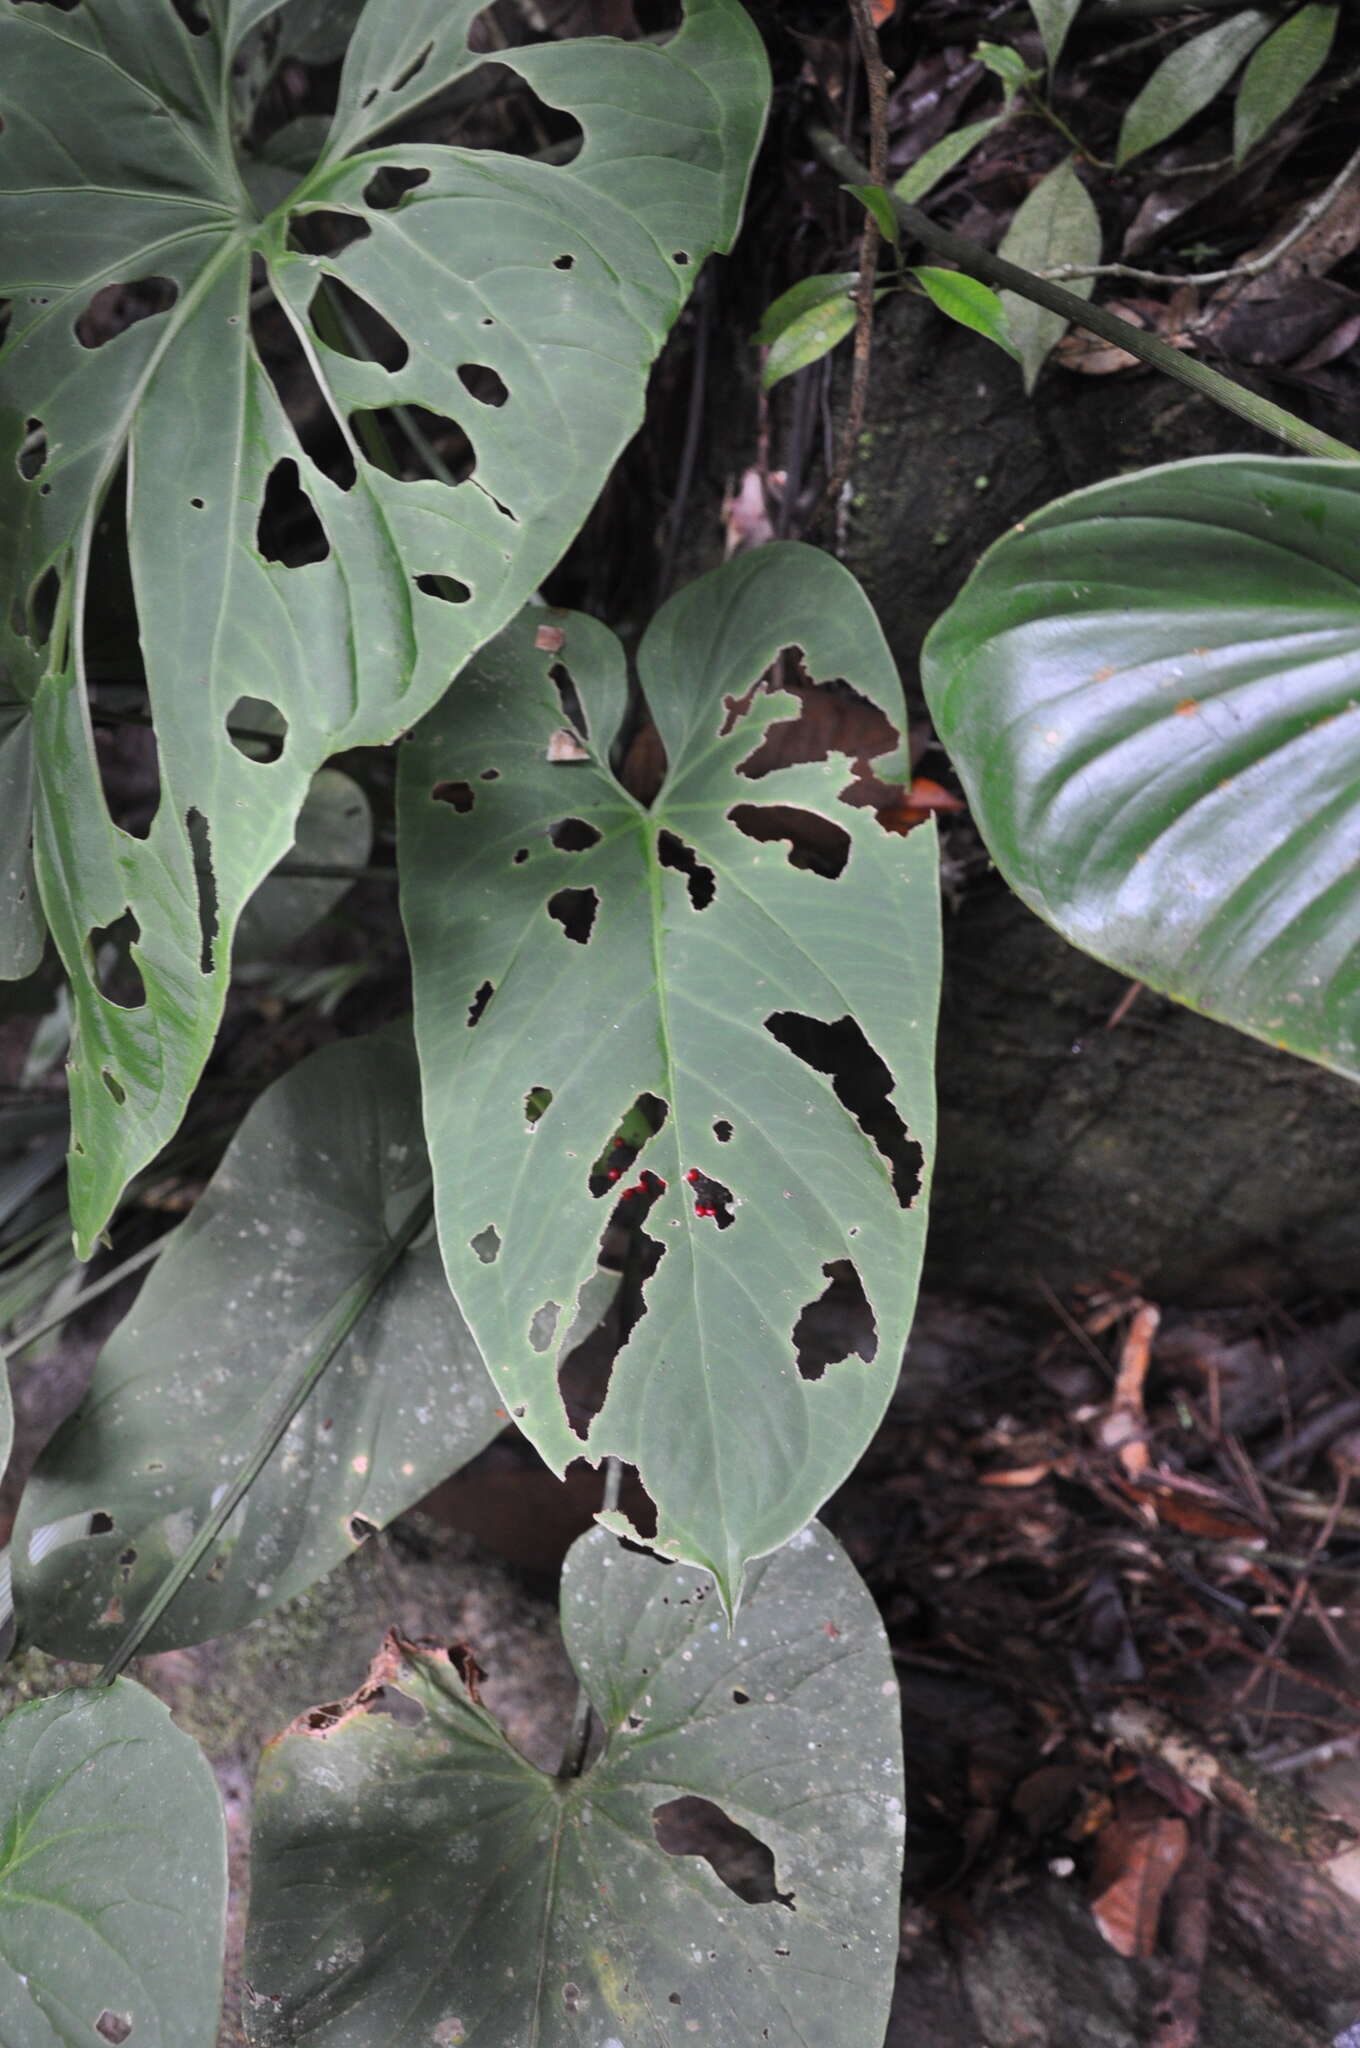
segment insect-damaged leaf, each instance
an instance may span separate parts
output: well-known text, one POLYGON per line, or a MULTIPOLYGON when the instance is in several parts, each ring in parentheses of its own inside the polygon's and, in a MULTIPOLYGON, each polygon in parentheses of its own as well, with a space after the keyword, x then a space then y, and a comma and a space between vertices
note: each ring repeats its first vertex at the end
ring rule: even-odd
POLYGON ((475 648, 513 615, 568 543, 641 415, 647 370, 705 255, 733 235, 767 90, 763 49, 738 0, 694 0, 671 42, 551 41, 495 56, 584 132, 579 154, 567 165, 429 144, 350 152, 484 61, 466 46, 480 0, 368 0, 345 61, 334 128, 305 177, 237 159, 228 82, 243 38, 274 0, 208 0, 205 32, 193 33, 173 0, 86 0, 72 8, 4 3, 0 8, 0 288, 9 301, 0 365, 0 554, 13 580, 0 611, 0 689, 30 700, 36 768, 36 862, 43 906, 72 983, 74 1013, 72 1200, 80 1247, 87 1251, 127 1180, 175 1130, 220 1016, 241 905, 292 843, 296 815, 319 763, 341 748, 390 740, 430 704, 475 648), (125 496, 128 559, 159 755, 160 804, 143 835, 123 827, 104 800, 86 703, 86 604, 92 539, 109 495, 125 496), (90 938, 128 915, 145 998, 117 1005, 95 985, 90 938), (227 732, 242 697, 272 704, 287 734, 276 760, 251 758, 227 732))
POLYGON ((379 1284, 373 1280, 399 1227, 429 1185, 414 1054, 407 1039, 383 1036, 324 1047, 267 1090, 254 1105, 216 1175, 101 1354, 86 1401, 45 1451, 24 1493, 13 1544, 17 1610, 24 1638, 67 1657, 103 1659, 121 1639, 243 1466, 269 1418, 316 1355, 339 1303, 369 1286, 357 1323, 201 1567, 156 1626, 145 1647, 160 1650, 230 1632, 292 1597, 478 1451, 505 1425, 476 1349, 448 1291, 435 1243, 417 1240, 379 1284))
POLYGON ((373 1674, 425 1708, 420 1726, 334 1708, 303 1719, 265 1754, 259 1783, 246 1974, 253 1989, 254 2039, 326 2048, 411 2041, 447 2047, 678 2048, 697 2037, 717 2043, 882 2042, 896 1956, 903 1813, 898 1697, 881 1623, 853 1567, 818 1525, 755 1570, 736 1636, 728 1635, 712 1580, 626 1552, 599 1529, 578 1541, 565 1566, 561 1611, 567 1647, 604 1725, 605 1750, 583 1777, 546 1778, 512 1748, 442 1652, 391 1642, 373 1674))
POLYGON ((226 1838, 221 1804, 212 1772, 194 1741, 174 1726, 164 1705, 131 1681, 119 1680, 111 1688, 68 1692, 21 1706, 0 1723, 0 2004, 4 2040, 14 2048, 91 2048, 125 2041, 129 2048, 212 2048, 218 2032, 226 1903, 226 1838))
POLYGON ((728 1600, 738 1593, 743 1562, 786 1541, 851 1468, 878 1421, 898 1372, 920 1265, 933 1128, 932 1041, 939 970, 934 834, 899 838, 838 797, 852 779, 843 755, 757 773, 764 734, 800 709, 790 692, 755 688, 783 648, 797 647, 813 681, 843 678, 880 716, 878 747, 890 746, 901 689, 873 613, 847 572, 822 552, 785 543, 744 554, 668 602, 641 642, 638 673, 669 764, 651 808, 629 794, 609 766, 627 703, 623 649, 589 618, 529 612, 490 647, 403 749, 398 801, 402 900, 414 965, 417 1032, 440 1233, 449 1279, 510 1410, 553 1468, 610 1452, 637 1466, 659 1513, 658 1548, 716 1572, 728 1600), (559 1396, 560 1338, 615 1220, 639 1231, 643 1309, 615 1362, 605 1402, 583 1442, 559 1396), (800 1372, 795 1333, 802 1311, 837 1276, 868 1298, 861 1352, 810 1378, 800 1372), (845 863, 838 877, 792 861, 788 842, 806 831, 845 863), (649 1120, 621 1149, 610 1143, 636 1104, 649 1120))
POLYGON ((1347 464, 1287 458, 1221 457, 1170 465, 1080 491, 1034 514, 997 544, 927 641, 922 668, 932 713, 966 786, 974 814, 998 866, 1024 900, 1075 945, 1207 1014, 1356 1077, 1360 1067, 1360 470, 1347 464))

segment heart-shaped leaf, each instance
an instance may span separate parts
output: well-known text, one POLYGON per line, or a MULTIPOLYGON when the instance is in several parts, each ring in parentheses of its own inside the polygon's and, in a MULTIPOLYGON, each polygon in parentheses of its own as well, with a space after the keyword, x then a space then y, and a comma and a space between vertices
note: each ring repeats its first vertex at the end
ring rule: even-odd
POLYGON ((119 1680, 111 1688, 68 1692, 21 1706, 0 1723, 0 2008, 5 2042, 15 2048, 91 2048, 124 2041, 132 2048, 212 2048, 218 2034, 226 1905, 226 1835, 220 1799, 211 1770, 194 1741, 175 1727, 164 1705, 131 1681, 119 1680))
POLYGON ((408 1039, 385 1035, 328 1046, 301 1063, 257 1100, 217 1173, 102 1352, 87 1399, 43 1454, 23 1496, 13 1542, 16 1603, 24 1638, 70 1658, 107 1658, 221 1500, 268 1424, 328 1343, 337 1307, 358 1296, 355 1324, 203 1564, 150 1634, 146 1647, 161 1650, 229 1632, 294 1596, 478 1451, 505 1425, 475 1346, 448 1290, 431 1232, 390 1265, 392 1240, 429 1183, 414 1053, 408 1039))
POLYGON ((1355 1077, 1360 1070, 1360 466, 1299 459, 1228 456, 1170 465, 1080 491, 1031 516, 993 548, 927 642, 922 669, 935 723, 955 759, 989 849, 1016 892, 1075 945, 1211 1016, 1355 1077))
POLYGON ((898 1695, 881 1622, 857 1574, 826 1531, 815 1525, 755 1571, 737 1637, 727 1634, 713 1581, 628 1553, 598 1529, 577 1542, 563 1572, 562 1618, 567 1647, 603 1725, 605 1750, 584 1776, 548 1778, 518 1755, 445 1654, 391 1640, 370 1682, 396 1688, 425 1711, 418 1727, 364 1712, 374 1693, 305 1717, 266 1753, 259 1780, 247 1962, 256 2039, 325 2048, 411 2040, 447 2047, 678 2048, 696 2037, 717 2043, 882 2042, 896 1957, 903 1814, 898 1695))
POLYGON ((637 669, 669 766, 649 808, 610 769, 628 704, 623 649, 586 617, 529 612, 489 648, 403 749, 398 801, 402 898, 415 975, 417 1033, 440 1232, 449 1279, 510 1410, 553 1468, 611 1453, 636 1465, 659 1513, 658 1548, 714 1572, 733 1601, 745 1561, 786 1541, 845 1475, 870 1437, 895 1382, 915 1297, 925 1226, 924 1178, 933 1143, 932 1038, 940 966, 934 836, 889 836, 868 809, 843 802, 848 766, 815 747, 790 752, 767 733, 801 707, 786 689, 756 687, 784 649, 797 648, 814 682, 842 679, 863 698, 869 754, 893 744, 901 688, 872 611, 848 573, 823 552, 787 543, 746 553, 670 600, 642 639, 637 669), (643 1308, 615 1361, 605 1403, 583 1438, 558 1392, 564 1333, 615 1223, 636 1228, 643 1308), (808 1312, 828 1293, 860 1319, 825 1368, 803 1357, 808 1312), (821 871, 796 845, 811 833, 821 871))
POLYGON ((2 2, 0 16, 0 293, 10 294, 0 367, 0 542, 15 594, 0 614, 0 687, 31 701, 36 768, 36 863, 44 908, 72 982, 74 1005, 72 1203, 80 1245, 88 1249, 128 1178, 175 1130, 219 1020, 240 908, 288 847, 313 771, 338 748, 392 740, 525 600, 571 539, 641 414, 648 368, 703 258, 733 235, 766 97, 764 51, 738 0, 691 0, 683 29, 665 45, 597 40, 498 50, 496 59, 582 128, 580 153, 566 165, 427 144, 347 155, 483 62, 466 40, 483 0, 368 0, 347 52, 332 132, 305 177, 242 157, 232 130, 230 79, 243 40, 278 0, 212 0, 200 34, 170 0, 84 0, 73 8, 2 2), (110 493, 125 495, 128 558, 159 754, 160 804, 144 837, 119 825, 102 792, 86 694, 86 609, 97 522, 110 493), (228 728, 243 697, 272 704, 286 733, 276 760, 235 746, 228 728), (117 1001, 93 971, 102 933, 122 925, 141 987, 117 1001))

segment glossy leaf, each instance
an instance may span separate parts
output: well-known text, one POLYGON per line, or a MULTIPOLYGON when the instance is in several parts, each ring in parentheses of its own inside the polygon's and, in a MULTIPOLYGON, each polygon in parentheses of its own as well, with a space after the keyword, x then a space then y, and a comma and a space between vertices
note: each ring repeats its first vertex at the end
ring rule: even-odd
POLYGON ((626 792, 609 766, 628 700, 623 649, 585 617, 529 612, 485 653, 403 749, 398 801, 402 903, 413 960, 417 1031, 441 1240, 451 1284, 511 1411, 554 1470, 611 1452, 636 1465, 660 1515, 658 1547, 715 1573, 733 1599, 746 1561, 786 1541, 856 1462, 894 1385, 912 1310, 924 1230, 924 1168, 932 1152, 931 1045, 939 971, 934 838, 928 829, 902 840, 838 798, 852 780, 843 757, 746 773, 767 730, 800 708, 784 690, 751 693, 782 648, 797 647, 813 680, 842 679, 890 720, 901 715, 899 682, 871 609, 846 571, 820 551, 785 543, 747 552, 670 600, 642 638, 637 667, 670 767, 650 809, 626 792), (559 1341, 618 1207, 659 1261, 588 1438, 575 1434, 558 1391, 559 1341), (799 1373, 794 1332, 804 1308, 853 1267, 875 1323, 872 1363, 850 1356, 813 1379, 799 1373), (625 1112, 645 1096, 665 1118, 628 1172, 641 1192, 630 1197, 603 1157, 625 1112), (814 828, 846 861, 839 877, 790 863, 786 836, 814 828), (574 734, 557 687, 565 672, 579 694, 586 735, 574 734), (867 1132, 836 1091, 865 1086, 867 1132))
POLYGON ((1309 0, 1257 45, 1245 69, 1235 102, 1233 147, 1235 160, 1239 163, 1291 107, 1324 64, 1333 45, 1340 9, 1332 0, 1309 0))
MULTIPOLYGON (((43 1454, 22 1498, 14 1539, 16 1602, 24 1638, 60 1655, 98 1660, 113 1650, 240 1469, 267 1419, 311 1356, 337 1304, 370 1276, 428 1181, 414 1054, 408 1040, 385 1035, 322 1048, 257 1100, 214 1178, 101 1354, 86 1401, 43 1454)), ((448 1289, 430 1236, 412 1246, 381 1284, 198 1575, 179 1593, 146 1645, 159 1650, 229 1632, 294 1596, 478 1451, 505 1425, 476 1349, 448 1289)))
POLYGON ((296 837, 280 872, 268 876, 244 908, 238 929, 236 949, 237 960, 270 958, 320 922, 352 886, 342 871, 359 869, 367 862, 372 846, 372 814, 365 791, 353 778, 339 770, 326 767, 315 776, 297 821, 296 837), (287 873, 288 868, 299 866, 331 867, 339 871, 335 877, 287 873))
POLYGON ((993 116, 956 130, 924 152, 899 179, 893 189, 898 199, 914 204, 926 195, 990 133, 998 126, 1002 117, 993 116))
POLYGON ((754 339, 769 349, 762 372, 763 389, 769 390, 785 378, 819 361, 854 329, 857 313, 854 295, 858 273, 829 273, 801 280, 778 298, 768 310, 754 339))
POLYGON ((1039 28, 1049 69, 1056 67, 1070 26, 1083 0, 1030 0, 1030 7, 1039 28))
POLYGON ((980 282, 957 271, 931 266, 921 266, 910 272, 939 310, 958 323, 983 335, 1013 357, 1018 358, 1019 352, 1011 336, 1004 307, 998 294, 980 282))
POLYGON ((843 189, 858 200, 873 218, 882 236, 891 246, 896 247, 900 240, 900 226, 887 189, 881 185, 867 184, 846 184, 843 189))
POLYGON ((1018 894, 1077 946, 1209 1015, 1356 1077, 1360 1069, 1360 466, 1297 459, 1226 457, 1177 464, 1099 485, 1044 508, 998 543, 927 641, 923 673, 933 716, 959 770, 990 852, 1018 894))
MULTIPOLYGON (((1075 160, 1069 157, 1044 176, 1021 203, 999 248, 1000 255, 1038 274, 1061 265, 1091 266, 1100 262, 1102 242, 1100 221, 1092 201, 1075 168, 1075 160)), ((1069 321, 1016 293, 1004 290, 999 296, 1008 330, 1022 366, 1026 392, 1031 392, 1048 354, 1066 331, 1069 321)), ((1094 280, 1086 278, 1065 281, 1069 290, 1084 298, 1091 296, 1094 280)))
POLYGON ((0 2027, 7 2048, 98 2048, 98 2043, 128 2043, 130 2048, 212 2048, 218 2034, 226 1903, 226 1838, 221 1804, 212 1771, 193 1740, 176 1728, 163 1704, 131 1681, 119 1680, 110 1689, 67 1692, 21 1706, 0 1723, 0 2027))
POLYGON ((211 4, 205 33, 191 34, 172 0, 86 0, 72 8, 5 4, 0 13, 0 281, 11 307, 0 363, 0 552, 12 567, 17 613, 0 612, 0 666, 32 701, 37 780, 36 858, 43 905, 74 989, 72 1212, 87 1250, 128 1179, 175 1130, 221 1014, 233 935, 243 904, 292 843, 297 813, 320 762, 343 747, 389 741, 425 710, 471 653, 525 601, 574 535, 616 456, 641 419, 647 371, 705 255, 733 236, 765 101, 766 61, 740 0, 691 0, 684 27, 668 44, 557 40, 495 53, 549 104, 579 117, 585 142, 568 165, 426 144, 346 155, 483 62, 466 44, 482 0, 368 0, 346 56, 331 136, 308 175, 236 161, 226 80, 243 38, 277 3, 211 4), (84 699, 86 585, 92 534, 108 494, 125 494, 130 568, 159 750, 161 800, 144 839, 118 827, 102 794, 84 699), (145 1000, 116 1004, 96 982, 91 941, 130 912, 145 1000), (226 732, 243 696, 274 705, 288 735, 276 761, 251 759, 226 732), (296 348, 288 378, 312 386, 306 444, 285 413, 271 374, 282 335, 296 348), (277 329, 253 333, 255 265, 275 296, 277 329), (442 445, 445 481, 418 480, 432 436, 442 445), (21 673, 40 647, 47 673, 34 690, 21 673))
POLYGON ((1277 19, 1264 9, 1246 7, 1234 13, 1178 46, 1161 62, 1126 111, 1120 130, 1116 160, 1121 165, 1168 138, 1211 103, 1277 19))
POLYGON ((727 1634, 713 1582, 626 1552, 601 1530, 578 1541, 563 1572, 562 1617, 567 1646, 603 1725, 605 1751, 583 1777, 548 1779, 516 1753, 443 1653, 390 1641, 372 1676, 425 1709, 418 1727, 361 1710, 304 1718, 266 1753, 259 1782, 246 1974, 253 1989, 253 2040, 329 2048, 412 2041, 448 2047, 678 2048, 696 2037, 716 2043, 882 2042, 895 1968, 903 1816, 898 1695, 881 1623, 853 1567, 817 1524, 756 1571, 737 1636, 727 1634), (657 1834, 676 1824, 675 1804, 748 1831, 747 1869, 765 1881, 757 1904, 731 1891, 700 1853, 668 1853, 657 1834))

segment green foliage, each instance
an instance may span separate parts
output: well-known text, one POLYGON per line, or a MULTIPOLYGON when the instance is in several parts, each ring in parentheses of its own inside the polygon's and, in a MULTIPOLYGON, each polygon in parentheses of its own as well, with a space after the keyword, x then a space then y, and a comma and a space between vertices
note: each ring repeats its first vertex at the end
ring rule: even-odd
POLYGON ((762 737, 799 707, 781 687, 755 687, 783 648, 796 647, 813 681, 841 678, 890 720, 900 716, 900 685, 876 621, 851 578, 829 556, 789 543, 747 552, 670 600, 641 640, 637 675, 666 752, 667 776, 650 808, 628 793, 610 767, 628 698, 623 649, 587 617, 529 613, 484 653, 402 751, 399 853, 439 1228, 449 1281, 511 1412, 553 1469, 609 1452, 636 1465, 659 1513, 658 1549, 710 1570, 735 1603, 745 1562, 786 1541, 852 1466, 886 1405, 909 1324, 924 1238, 924 1165, 932 1149, 931 1041, 938 985, 938 900, 932 835, 889 836, 868 811, 840 802, 847 764, 821 759, 759 773, 762 737), (607 1176, 611 1133, 638 1099, 651 1098, 654 1133, 636 1161, 638 1228, 651 1261, 642 1314, 615 1363, 606 1402, 582 1444, 557 1390, 577 1301, 600 1259, 620 1190, 607 1176), (857 1272, 876 1326, 876 1351, 803 1378, 795 1358, 799 1316, 845 1265, 857 1272), (828 823, 838 877, 790 862, 791 810, 828 823), (885 1092, 862 1126, 840 1095, 853 1068, 885 1092), (564 709, 563 669, 580 706, 564 709))
POLYGON ((22 1706, 0 1723, 0 2009, 7 2048, 91 2048, 98 2042, 131 2042, 134 2048, 212 2048, 217 2039, 226 1905, 226 1834, 214 1775, 193 1740, 176 1729, 162 1704, 129 1681, 108 1689, 65 1693, 22 1706))
POLYGON ((1243 8, 1182 43, 1161 62, 1126 111, 1121 125, 1116 158, 1120 166, 1171 136, 1204 109, 1233 76, 1249 54, 1273 26, 1275 17, 1261 8, 1243 8))
MULTIPOLYGON (((169 0, 87 0, 72 11, 7 5, 0 16, 0 225, 11 314, 0 363, 0 535, 21 602, 0 620, 0 675, 32 714, 37 872, 45 913, 72 984, 74 1012, 72 1195, 79 1242, 87 1251, 129 1178, 174 1132, 220 1017, 237 917, 288 846, 314 770, 338 748, 390 740, 433 702, 475 648, 511 618, 571 539, 641 412, 647 370, 703 257, 734 234, 764 100, 764 55, 738 0, 691 0, 683 30, 667 45, 553 42, 497 54, 548 102, 580 118, 585 143, 564 167, 436 145, 369 149, 381 130, 481 64, 466 42, 481 0, 368 0, 345 57, 335 120, 305 176, 242 155, 231 94, 233 62, 277 0, 214 0, 203 34, 190 33, 169 0), (125 496, 128 555, 160 762, 161 803, 144 839, 117 827, 102 794, 85 701, 87 604, 94 527, 109 496, 125 496), (252 337, 252 266, 258 266, 317 388, 325 448, 304 447, 252 337), (145 1000, 120 1006, 97 983, 91 937, 131 914, 145 1000), (412 406, 461 429, 467 477, 407 478, 412 406), (226 732, 242 697, 266 700, 287 726, 279 759, 254 760, 226 732), (295 547, 264 558, 257 527, 269 491, 293 493, 295 547), (349 340, 340 313, 354 307, 364 346, 349 340)), ((10 738, 5 795, 22 788, 24 744, 10 738)), ((32 934, 19 931, 13 965, 32 958, 32 934)))
POLYGON ((260 1780, 248 1954, 254 2040, 320 2048, 421 2040, 452 2048, 584 2048, 614 2040, 635 2048, 678 2048, 697 2034, 716 2043, 882 2041, 896 1957, 903 1810, 897 1692, 881 1623, 852 1566, 817 1524, 755 1572, 737 1637, 725 1631, 713 1582, 626 1552, 601 1530, 580 1539, 563 1571, 562 1620, 566 1644, 603 1729, 604 1749, 584 1775, 548 1778, 514 1750, 447 1654, 390 1640, 372 1675, 424 1710, 417 1727, 363 1712, 364 1697, 296 1724, 267 1754, 260 1780), (734 1895, 700 1854, 668 1853, 657 1833, 675 1802, 706 1801, 773 1853, 763 1904, 734 1895))
POLYGON ((1212 1016, 1353 1076, 1360 1076, 1360 888, 1355 862, 1360 799, 1360 467, 1304 460, 1228 457, 1176 464, 1080 491, 1032 516, 995 546, 928 639, 922 666, 929 702, 994 857, 1018 894, 1076 945, 1212 1016))
MULTIPOLYGON (((1041 179, 1018 207, 998 253, 1018 265, 1039 273, 1063 264, 1086 266, 1098 264, 1101 256, 1101 227, 1095 207, 1069 156, 1041 179)), ((1067 320, 1010 290, 998 294, 1007 332, 1022 366, 1026 392, 1032 391, 1042 365, 1067 328, 1067 320)), ((1092 295, 1093 279, 1072 280, 1070 289, 1083 298, 1092 295)))
POLYGON ((925 196, 989 134, 998 126, 1002 117, 994 116, 969 124, 952 132, 923 153, 897 182, 893 189, 897 197, 912 205, 925 196))
POLYGON ((1246 67, 1235 101, 1233 151, 1237 163, 1275 126, 1325 63, 1333 42, 1339 18, 1339 7, 1334 0, 1309 0, 1256 47, 1246 67))
POLYGON ((444 1282, 431 1230, 389 1264, 393 1236, 430 1188, 414 1052, 406 1034, 348 1041, 316 1052, 258 1097, 211 1185, 161 1257, 130 1313, 102 1351, 86 1401, 45 1451, 24 1493, 14 1539, 15 1604, 24 1639, 68 1658, 106 1659, 194 1538, 299 1382, 312 1389, 217 1542, 205 1570, 186 1585, 145 1645, 160 1650, 231 1632, 294 1596, 482 1448, 504 1424, 476 1348, 444 1282), (326 1350, 336 1310, 357 1297, 357 1317, 332 1362, 326 1350))
POLYGON ((769 350, 762 374, 762 386, 768 391, 786 377, 821 359, 853 330, 857 314, 853 295, 858 281, 856 272, 838 272, 803 278, 770 305, 753 339, 769 350))
POLYGON ((1083 0, 1030 0, 1030 6, 1039 28, 1050 70, 1057 65, 1069 28, 1081 5, 1083 0))
POLYGON ((909 273, 920 284, 936 307, 961 325, 980 333, 1018 360, 1019 351, 1009 332, 1006 309, 999 296, 988 287, 960 272, 930 266, 914 267, 909 273))

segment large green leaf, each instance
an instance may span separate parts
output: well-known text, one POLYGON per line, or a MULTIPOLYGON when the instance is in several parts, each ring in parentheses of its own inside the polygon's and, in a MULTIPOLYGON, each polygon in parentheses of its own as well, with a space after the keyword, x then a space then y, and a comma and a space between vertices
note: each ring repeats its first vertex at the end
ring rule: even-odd
POLYGON ((787 692, 753 687, 784 648, 797 647, 813 680, 842 678, 890 719, 901 717, 900 685, 871 609, 848 574, 825 553, 786 543, 745 554, 671 599, 642 639, 637 669, 670 765, 651 808, 629 795, 609 766, 628 696, 622 647, 589 618, 530 612, 496 641, 403 749, 398 804, 402 901, 414 965, 417 1032, 441 1241, 451 1284, 510 1409, 553 1469, 610 1452, 636 1465, 659 1513, 658 1548, 714 1572, 731 1601, 746 1561, 785 1542, 847 1473, 873 1432, 897 1376, 919 1274, 933 1133, 932 1057, 939 942, 934 836, 893 837, 838 797, 848 782, 843 758, 745 774, 767 730, 799 708, 787 692), (659 1261, 588 1438, 575 1434, 558 1391, 561 1338, 615 1216, 639 1224, 644 1260, 659 1261), (812 1300, 858 1275, 874 1324, 864 1349, 813 1378, 800 1372, 796 1328, 812 1300), (602 1157, 623 1117, 645 1096, 664 1123, 641 1147, 639 1193, 621 1195, 602 1157), (790 862, 784 838, 817 827, 846 859, 839 878, 790 862), (557 688, 570 675, 586 731, 574 735, 557 688), (851 1113, 860 1088, 872 1136, 851 1113))
POLYGON ((557 42, 496 53, 547 102, 580 118, 584 145, 566 166, 435 144, 350 152, 477 65, 466 36, 483 0, 368 0, 345 62, 335 123, 318 165, 302 178, 237 162, 227 85, 235 51, 277 0, 213 0, 206 32, 191 34, 171 0, 87 0, 71 9, 0 3, 0 289, 11 297, 0 367, 0 552, 15 580, 0 617, 0 671, 19 689, 40 642, 47 672, 31 695, 37 772, 36 857, 42 900, 75 991, 72 1194, 79 1243, 88 1248, 127 1179, 174 1131, 219 1019, 240 908, 290 842, 313 771, 337 748, 389 740, 427 708, 479 644, 511 618, 569 542, 641 414, 647 370, 704 256, 732 239, 765 103, 766 61, 739 0, 691 0, 684 27, 669 43, 557 42), (126 491, 129 560, 159 751, 160 805, 144 838, 115 825, 101 790, 86 701, 84 632, 94 525, 107 492, 126 491), (253 267, 272 290, 299 351, 292 381, 324 444, 300 441, 252 335, 253 267), (465 432, 464 481, 404 480, 412 406, 465 432), (130 913, 146 1001, 122 1007, 96 984, 90 938, 130 913), (267 700, 287 722, 281 757, 264 762, 235 747, 226 729, 241 698, 267 700), (287 560, 265 560, 256 533, 267 492, 292 497, 301 545, 287 560), (344 315, 385 323, 387 363, 357 357, 344 315))
POLYGON ((425 1709, 416 1728, 354 1708, 306 1717, 266 1753, 259 1785, 246 1974, 253 1988, 254 2041, 320 2048, 388 2048, 399 2041, 462 2048, 680 2048, 686 2043, 872 2048, 883 2039, 895 1965, 903 1816, 898 1697, 881 1623, 854 1568, 818 1525, 755 1571, 737 1637, 727 1635, 713 1582, 626 1552, 601 1530, 579 1540, 565 1569, 561 1616, 568 1649, 604 1727, 605 1751, 583 1777, 549 1779, 516 1753, 442 1652, 391 1642, 373 1673, 425 1709), (730 1891, 702 1855, 667 1852, 657 1837, 704 1801, 767 1848, 762 1904, 730 1891))
POLYGON ((1076 945, 1212 1016, 1354 1076, 1360 1068, 1360 466, 1287 458, 1225 457, 1175 464, 1086 489, 1043 509, 999 542, 928 639, 923 660, 927 696, 997 864, 1021 896, 1076 945))
POLYGON ((485 1445, 505 1425, 475 1346, 448 1291, 431 1231, 378 1280, 395 1234, 429 1185, 414 1053, 408 1039, 383 1036, 323 1048, 262 1094, 216 1175, 101 1354, 87 1399, 43 1455, 23 1495, 13 1543, 16 1601, 23 1636, 60 1655, 105 1658, 150 1598, 245 1463, 264 1426, 324 1344, 336 1308, 359 1290, 364 1305, 354 1327, 196 1576, 179 1593, 146 1645, 159 1650, 229 1632, 296 1594, 485 1445))
POLYGON ((69 1692, 22 1706, 0 1722, 0 2031, 7 2048, 90 2048, 127 2041, 129 2048, 212 2048, 218 2032, 227 1887, 225 1826, 215 1779, 196 1744, 174 1726, 165 1707, 135 1683, 119 1679, 110 1689, 69 1692))

